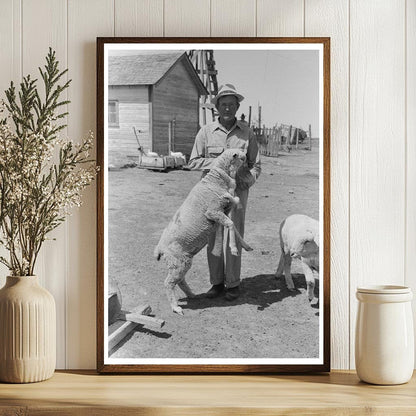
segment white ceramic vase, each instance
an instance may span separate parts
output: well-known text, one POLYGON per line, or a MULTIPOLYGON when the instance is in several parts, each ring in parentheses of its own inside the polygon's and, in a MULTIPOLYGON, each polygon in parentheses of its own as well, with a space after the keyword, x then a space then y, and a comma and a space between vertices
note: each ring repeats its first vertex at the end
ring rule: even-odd
POLYGON ((8 276, 5 285, 0 291, 0 381, 12 383, 25 383, 36 382, 48 379, 53 375, 56 364, 56 312, 54 299, 50 293, 39 285, 37 276, 26 276, 20 277, 8 276))
POLYGON ((402 384, 408 382, 412 376, 414 365, 414 334, 411 301, 413 297, 410 288, 401 286, 373 286, 366 288, 358 288, 356 295, 359 302, 356 327, 355 360, 357 374, 361 380, 368 383, 384 385, 402 384))

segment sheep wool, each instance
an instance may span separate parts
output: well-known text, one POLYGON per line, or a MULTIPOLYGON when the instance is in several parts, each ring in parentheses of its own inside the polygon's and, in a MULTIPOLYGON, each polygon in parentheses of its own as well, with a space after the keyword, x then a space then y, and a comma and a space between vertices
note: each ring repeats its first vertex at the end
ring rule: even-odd
POLYGON ((300 259, 302 268, 304 272, 307 285, 307 289, 309 301, 313 300, 314 296, 315 280, 313 272, 319 273, 319 222, 311 217, 300 214, 293 214, 285 219, 281 224, 279 231, 281 251, 280 260, 275 274, 276 278, 280 276, 284 273, 287 289, 291 290, 295 290, 295 286, 291 274, 291 267, 292 259, 296 258, 300 259))
MULTIPOLYGON (((235 180, 230 176, 235 176, 235 171, 245 162, 245 154, 238 150, 227 149, 215 161, 211 169, 203 179, 194 186, 181 206, 174 215, 172 219, 164 230, 154 252, 155 256, 158 260, 163 257, 168 267, 168 275, 165 281, 165 286, 172 309, 175 313, 183 314, 182 308, 178 305, 174 293, 174 287, 178 284, 188 297, 194 297, 193 293, 185 281, 185 276, 192 263, 192 259, 201 249, 207 245, 209 236, 220 224, 236 232, 233 222, 227 215, 235 204, 240 201, 229 193, 229 188, 235 188, 235 180)), ((248 245, 242 241, 242 245, 247 249, 248 245)), ((236 237, 241 240, 241 236, 237 232, 236 237)))

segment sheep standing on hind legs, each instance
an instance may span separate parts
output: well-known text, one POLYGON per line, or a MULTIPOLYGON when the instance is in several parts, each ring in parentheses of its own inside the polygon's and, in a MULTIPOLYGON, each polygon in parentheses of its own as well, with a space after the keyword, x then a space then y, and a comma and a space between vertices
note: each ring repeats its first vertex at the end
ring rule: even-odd
POLYGON ((319 222, 305 215, 295 214, 288 217, 281 223, 279 232, 281 249, 281 255, 278 267, 275 274, 276 278, 280 276, 284 273, 286 285, 289 290, 295 290, 295 288, 291 274, 291 264, 293 258, 300 258, 307 285, 307 289, 309 301, 312 302, 314 298, 315 279, 313 271, 319 272, 319 222))
MULTIPOLYGON (((239 256, 240 254, 238 249, 236 232, 239 232, 235 229, 224 228, 219 224, 218 226, 217 224, 214 246, 211 251, 211 254, 215 256, 220 257, 223 250, 224 232, 229 236, 225 236, 228 241, 228 245, 233 256, 239 256)), ((228 216, 233 220, 233 214, 235 209, 241 209, 242 205, 239 197, 235 195, 236 182, 235 181, 235 172, 231 172, 231 177, 234 181, 231 181, 229 191, 230 195, 234 197, 234 207, 228 212, 228 216)))
POLYGON ((168 268, 168 275, 165 281, 166 293, 172 309, 176 313, 183 315, 182 308, 178 305, 174 291, 176 284, 182 289, 188 297, 194 297, 193 292, 185 281, 185 277, 192 264, 192 259, 201 249, 207 245, 209 236, 216 230, 219 224, 235 232, 236 237, 247 251, 251 249, 236 230, 232 220, 226 214, 240 201, 229 193, 229 189, 235 187, 234 180, 235 172, 245 161, 245 154, 238 150, 226 150, 216 159, 207 175, 196 184, 163 232, 154 253, 157 259, 164 258, 168 268))

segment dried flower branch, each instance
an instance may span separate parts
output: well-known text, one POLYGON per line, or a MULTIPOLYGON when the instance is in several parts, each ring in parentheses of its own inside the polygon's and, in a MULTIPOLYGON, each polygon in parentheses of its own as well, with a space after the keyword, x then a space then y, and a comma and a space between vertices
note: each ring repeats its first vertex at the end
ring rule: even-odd
POLYGON ((57 84, 67 71, 58 71, 59 63, 56 59, 55 52, 49 49, 44 70, 39 69, 44 84, 45 96, 41 99, 37 87, 37 80, 32 80, 29 75, 24 77, 17 94, 13 81, 6 93, 7 102, 0 103, 0 242, 9 252, 10 258, 0 257, 0 262, 8 267, 13 276, 33 275, 35 265, 40 249, 48 234, 64 221, 72 206, 81 206, 81 192, 94 180, 97 170, 94 160, 90 159, 89 153, 93 145, 92 133, 78 145, 59 138, 59 132, 67 125, 56 123, 68 114, 59 110, 70 101, 60 101, 61 94, 68 88, 70 80, 61 85, 57 84))

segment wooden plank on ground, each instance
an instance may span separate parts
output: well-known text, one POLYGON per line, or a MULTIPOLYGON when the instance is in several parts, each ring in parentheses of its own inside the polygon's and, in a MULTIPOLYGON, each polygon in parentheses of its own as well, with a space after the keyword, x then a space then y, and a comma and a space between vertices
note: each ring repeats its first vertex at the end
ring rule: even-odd
POLYGON ((109 327, 108 346, 109 352, 119 343, 125 338, 136 328, 138 324, 134 322, 118 320, 109 327))
POLYGON ((160 329, 164 326, 165 322, 164 320, 149 316, 143 315, 136 313, 126 313, 125 316, 126 321, 134 322, 135 323, 140 324, 156 329, 160 329))

